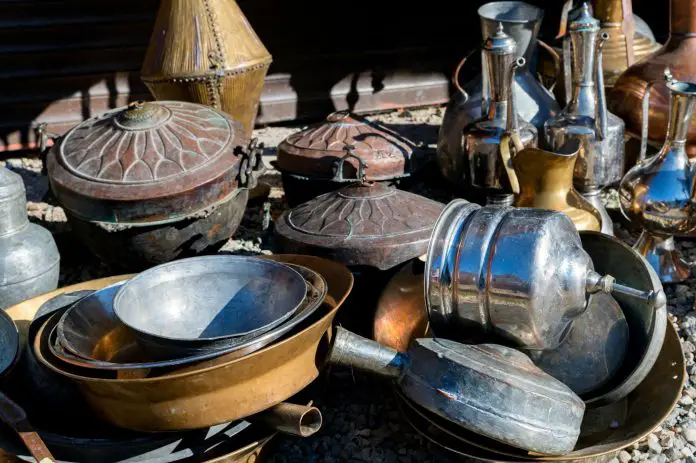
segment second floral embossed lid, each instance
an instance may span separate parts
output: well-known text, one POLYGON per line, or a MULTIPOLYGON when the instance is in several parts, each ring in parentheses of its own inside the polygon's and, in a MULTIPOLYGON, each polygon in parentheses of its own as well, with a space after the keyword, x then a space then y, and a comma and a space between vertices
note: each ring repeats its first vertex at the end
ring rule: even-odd
POLYGON ((228 199, 240 186, 240 173, 244 168, 246 156, 240 149, 247 147, 248 141, 243 138, 241 124, 221 111, 197 104, 173 101, 137 102, 88 120, 76 126, 54 145, 47 158, 47 168, 51 186, 61 204, 73 214, 87 220, 111 222, 147 223, 173 219, 193 213, 228 199))
MULTIPOLYGON (((333 179, 335 174, 335 163, 343 157, 345 144, 355 146, 354 154, 360 157, 367 165, 365 172, 366 180, 377 181, 389 180, 404 177, 421 168, 427 160, 425 153, 412 142, 385 126, 345 111, 339 111, 329 115, 325 121, 289 136, 278 145, 277 168, 284 172, 319 179, 333 179)), ((347 162, 353 165, 354 170, 358 169, 357 161, 353 159, 347 162)))
POLYGON ((351 266, 367 266, 385 270, 426 253, 432 230, 443 208, 443 204, 418 195, 373 182, 363 181, 320 196, 284 213, 277 222, 275 232, 285 252, 304 253, 323 256, 351 266))

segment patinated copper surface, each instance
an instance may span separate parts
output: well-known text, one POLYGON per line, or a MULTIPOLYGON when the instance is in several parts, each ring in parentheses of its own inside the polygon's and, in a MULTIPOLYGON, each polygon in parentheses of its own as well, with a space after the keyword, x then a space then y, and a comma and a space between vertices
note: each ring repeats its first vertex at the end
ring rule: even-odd
MULTIPOLYGON (((696 7, 696 0, 670 0, 670 37, 664 46, 655 54, 633 65, 620 76, 608 98, 609 109, 626 121, 626 131, 636 138, 640 138, 642 123, 642 100, 648 86, 652 82, 662 80, 665 69, 669 67, 675 79, 688 82, 696 82, 696 7)), ((657 85, 651 90, 650 103, 648 137, 649 141, 658 147, 662 144, 667 129, 669 116, 669 91, 665 86, 657 85)), ((696 121, 692 120, 687 136, 687 153, 692 160, 696 155, 696 121)))
POLYGON ((52 188, 61 204, 73 215, 86 220, 115 223, 158 223, 175 220, 226 200, 240 187, 244 186, 244 172, 255 160, 248 159, 252 153, 242 153, 247 147, 248 141, 243 137, 240 123, 224 113, 204 106, 185 102, 165 101, 161 102, 137 102, 83 122, 66 134, 49 152, 47 160, 48 173, 52 188))
MULTIPOLYGON (((277 165, 280 170, 299 175, 333 180, 335 173, 335 163, 343 157, 345 145, 354 145, 353 152, 369 165, 365 170, 366 180, 377 181, 403 177, 422 165, 423 153, 415 144, 382 124, 345 111, 340 111, 331 114, 322 122, 309 128, 291 135, 278 145, 277 165)), ((358 170, 358 162, 354 159, 346 161, 353 166, 353 171, 358 170)), ((346 173, 347 181, 356 177, 346 173)))
POLYGON ((276 168, 283 173, 283 186, 290 206, 294 207, 321 194, 338 189, 345 184, 360 179, 357 174, 363 163, 365 179, 369 181, 395 182, 412 174, 424 166, 429 158, 424 151, 415 144, 384 125, 346 111, 339 111, 330 114, 321 122, 289 136, 278 145, 276 168), (345 145, 353 146, 353 156, 346 158, 345 145), (341 174, 337 171, 339 162, 344 164, 341 174))
POLYGON ((426 252, 432 229, 444 205, 424 197, 373 182, 361 182, 320 196, 293 209, 284 212, 277 222, 275 229, 281 247, 287 252, 319 255, 350 266, 365 266, 386 270, 426 252))

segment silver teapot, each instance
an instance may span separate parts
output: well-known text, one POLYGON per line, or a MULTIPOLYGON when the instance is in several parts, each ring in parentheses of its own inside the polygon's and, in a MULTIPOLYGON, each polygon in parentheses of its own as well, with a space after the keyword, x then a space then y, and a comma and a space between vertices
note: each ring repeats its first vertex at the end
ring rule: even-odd
POLYGON ((24 183, 19 175, 3 167, 0 170, 0 257, 0 308, 4 309, 30 298, 56 289, 58 284, 60 256, 55 242, 51 233, 43 227, 29 222, 26 210, 26 195, 24 183))
POLYGON ((580 237, 572 221, 562 212, 530 208, 518 209, 506 206, 481 206, 459 199, 448 203, 436 223, 426 257, 425 282, 425 298, 431 326, 435 335, 463 342, 490 342, 490 336, 497 336, 526 349, 557 349, 570 331, 573 321, 587 309, 590 295, 600 292, 616 292, 644 299, 654 305, 665 304, 664 291, 641 291, 618 284, 608 275, 603 276, 594 271, 592 260, 582 247, 580 237))
POLYGON ((568 26, 569 34, 563 40, 564 63, 571 63, 570 70, 564 75, 567 80, 572 77, 572 95, 568 104, 559 115, 545 122, 545 140, 552 151, 560 149, 569 139, 577 138, 581 143, 581 150, 575 165, 573 180, 575 188, 598 209, 602 217, 602 232, 613 236, 613 225, 599 197, 601 188, 619 182, 624 173, 624 140, 625 124, 621 119, 610 113, 607 109, 602 67, 602 46, 609 38, 607 33, 600 33, 600 21, 590 15, 588 4, 584 3, 568 26))
MULTIPOLYGON (((526 62, 516 70, 513 83, 515 104, 521 119, 534 125, 538 132, 542 131, 545 121, 560 112, 560 108, 552 93, 539 82, 530 66, 540 42, 537 37, 544 14, 542 9, 521 1, 497 1, 484 4, 478 10, 482 35, 484 39, 495 34, 500 23, 504 32, 512 37, 516 43, 520 54, 524 57, 526 62)), ((437 157, 444 159, 458 159, 462 157, 462 129, 482 117, 482 107, 489 98, 486 72, 482 72, 454 94, 446 109, 438 136, 437 157)), ((452 183, 458 185, 467 174, 464 170, 464 165, 455 162, 452 166, 459 169, 443 169, 443 175, 452 183)), ((455 71, 453 78, 454 85, 459 88, 459 72, 467 60, 466 57, 455 71)), ((549 46, 544 44, 544 50, 550 50, 549 46)))
MULTIPOLYGON (((514 98, 514 78, 516 70, 525 63, 524 57, 516 59, 517 46, 513 38, 503 32, 502 24, 499 24, 496 33, 487 39, 482 48, 483 71, 485 76, 484 81, 490 95, 490 99, 484 99, 483 108, 484 117, 466 126, 463 131, 462 149, 464 159, 447 161, 455 162, 468 162, 470 185, 483 190, 488 194, 488 202, 498 204, 512 204, 514 193, 501 152, 501 144, 506 134, 514 134, 520 148, 537 146, 537 129, 532 125, 523 121, 519 121, 514 98)), ((445 171, 451 167, 445 164, 445 171)))
POLYGON ((626 173, 619 187, 620 204, 623 215, 632 222, 641 226, 643 231, 634 247, 653 267, 663 283, 680 282, 690 277, 692 264, 684 261, 675 247, 673 235, 692 236, 696 230, 696 209, 694 205, 694 173, 685 149, 689 129, 696 100, 696 83, 681 82, 674 79, 668 68, 665 72, 665 83, 670 93, 668 128, 664 144, 658 153, 646 159, 649 102, 654 82, 646 90, 643 101, 642 145, 638 163, 626 173))

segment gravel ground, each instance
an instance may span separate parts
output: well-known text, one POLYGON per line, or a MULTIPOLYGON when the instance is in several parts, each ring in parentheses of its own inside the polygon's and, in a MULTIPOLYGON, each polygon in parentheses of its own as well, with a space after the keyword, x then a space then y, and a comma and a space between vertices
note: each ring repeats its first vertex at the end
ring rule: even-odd
MULTIPOLYGON (((324 416, 324 426, 318 434, 304 440, 282 437, 275 440, 268 461, 275 463, 306 462, 452 462, 452 457, 419 436, 400 417, 387 382, 344 368, 333 367, 314 384, 314 397, 324 416)), ((678 328, 687 363, 688 378, 680 402, 668 419, 643 441, 624 450, 611 462, 648 461, 660 462, 675 461, 696 462, 696 408, 692 409, 696 395, 696 365, 693 360, 696 349, 696 313, 693 306, 696 281, 690 280, 686 283, 666 287, 671 321, 678 328)), ((40 174, 42 166, 38 159, 7 159, 6 165, 23 176, 29 199, 27 210, 32 220, 45 226, 53 232, 61 250, 62 259, 60 284, 65 285, 114 274, 114 270, 89 255, 72 237, 63 212, 48 192, 47 179, 40 174)), ((396 130, 434 150, 443 108, 427 108, 419 110, 388 113, 372 117, 392 126, 396 130)), ((238 232, 222 250, 246 254, 271 253, 271 244, 262 229, 262 204, 256 203, 250 205, 238 232)), ((266 145, 267 162, 273 159, 276 145, 289 134, 303 127, 267 127, 256 130, 256 134, 266 145)), ((271 215, 276 218, 285 208, 279 173, 271 171, 261 180, 271 186, 271 215)), ((452 198, 451 194, 421 184, 414 191, 444 202, 452 198)), ((637 233, 615 223, 617 236, 630 244, 636 239, 637 233)), ((692 241, 680 241, 678 245, 688 259, 696 259, 696 247, 692 241)), ((616 212, 617 192, 609 190, 602 196, 611 212, 616 212)))

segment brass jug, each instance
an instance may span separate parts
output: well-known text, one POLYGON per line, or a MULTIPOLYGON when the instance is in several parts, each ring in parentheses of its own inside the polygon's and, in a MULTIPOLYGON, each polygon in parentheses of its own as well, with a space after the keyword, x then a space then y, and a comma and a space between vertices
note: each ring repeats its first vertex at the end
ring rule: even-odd
POLYGON ((585 3, 569 24, 569 33, 564 40, 564 62, 568 64, 572 52, 572 65, 571 72, 565 74, 566 78, 572 76, 572 99, 558 116, 545 122, 545 135, 547 144, 551 150, 557 150, 570 139, 578 139, 581 143, 581 150, 576 162, 573 182, 576 188, 602 215, 602 232, 613 236, 612 222, 599 198, 601 188, 620 181, 624 170, 624 124, 622 120, 607 111, 602 68, 602 47, 608 39, 608 34, 600 32, 600 22, 589 14, 589 6, 585 3))
POLYGON ((573 222, 578 230, 601 231, 601 217, 598 211, 573 188, 573 174, 574 166, 580 150, 580 141, 572 140, 555 152, 548 151, 538 148, 527 148, 519 152, 512 160, 520 191, 515 197, 514 206, 519 207, 527 207, 553 210, 565 213, 573 222))
POLYGON ((528 122, 519 120, 514 97, 514 78, 517 68, 525 64, 524 58, 515 58, 518 46, 512 37, 504 33, 501 23, 495 33, 485 41, 482 50, 483 71, 484 79, 490 98, 484 101, 482 111, 484 115, 481 119, 466 126, 463 131, 462 143, 464 159, 458 159, 457 162, 468 162, 471 185, 485 191, 488 196, 487 200, 489 204, 512 204, 514 191, 505 172, 505 163, 501 155, 500 146, 505 134, 515 134, 523 146, 536 146, 538 137, 536 128, 528 122))

